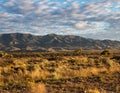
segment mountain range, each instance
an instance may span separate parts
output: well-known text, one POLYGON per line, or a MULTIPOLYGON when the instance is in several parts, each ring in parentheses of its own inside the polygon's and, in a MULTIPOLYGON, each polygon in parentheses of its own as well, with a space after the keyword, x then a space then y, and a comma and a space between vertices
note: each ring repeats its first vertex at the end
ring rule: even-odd
POLYGON ((0 34, 0 51, 56 51, 61 50, 59 51, 66 50, 74 50, 80 48, 87 49, 85 50, 91 49, 95 49, 99 50, 104 49, 120 49, 120 41, 106 40, 98 40, 87 38, 85 38, 80 36, 68 35, 62 35, 50 34, 42 36, 33 35, 29 34, 15 33, 11 33, 9 34, 0 34))

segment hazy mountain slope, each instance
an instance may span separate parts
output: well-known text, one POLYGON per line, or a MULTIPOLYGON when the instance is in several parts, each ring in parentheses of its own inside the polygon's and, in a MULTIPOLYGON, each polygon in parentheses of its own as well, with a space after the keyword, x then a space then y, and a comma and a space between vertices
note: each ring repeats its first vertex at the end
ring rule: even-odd
POLYGON ((57 50, 63 50, 63 49, 67 50, 72 49, 76 49, 82 47, 84 49, 104 49, 108 48, 115 49, 120 49, 120 41, 103 40, 96 40, 84 38, 79 36, 67 35, 62 35, 50 34, 43 36, 36 36, 29 34, 12 33, 10 34, 1 34, 0 37, 0 51, 39 51, 37 50, 42 51, 46 51, 50 49, 57 50))

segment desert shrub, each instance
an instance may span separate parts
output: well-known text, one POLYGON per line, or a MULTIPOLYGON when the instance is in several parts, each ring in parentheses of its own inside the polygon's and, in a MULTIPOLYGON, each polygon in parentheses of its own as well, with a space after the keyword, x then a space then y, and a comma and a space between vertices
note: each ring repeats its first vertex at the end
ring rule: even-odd
POLYGON ((90 66, 94 66, 95 64, 95 60, 91 58, 88 58, 88 65, 90 66))
POLYGON ((103 66, 104 64, 104 67, 110 68, 111 66, 112 70, 114 68, 115 69, 119 68, 119 64, 118 63, 114 61, 109 58, 103 58, 101 59, 103 66))
POLYGON ((104 66, 109 68, 110 66, 111 68, 110 61, 112 61, 108 59, 110 58, 104 58, 102 59, 101 60, 103 65, 104 63, 104 66))
POLYGON ((82 48, 80 48, 74 51, 74 53, 78 55, 81 54, 82 54, 82 48))
POLYGON ((18 74, 22 73, 21 74, 25 73, 25 68, 21 66, 17 67, 13 67, 13 72, 18 74))
POLYGON ((76 61, 74 58, 72 58, 68 60, 69 64, 74 65, 75 65, 76 61))
POLYGON ((1 52, 0 55, 0 57, 8 58, 12 58, 13 56, 13 55, 9 53, 1 52))
POLYGON ((3 53, 1 52, 0 52, 0 56, 1 58, 3 53))
POLYGON ((101 54, 102 55, 108 56, 112 55, 112 52, 111 51, 106 49, 107 50, 102 51, 101 54))
POLYGON ((0 60, 0 66, 3 67, 10 65, 13 65, 14 63, 13 59, 11 58, 3 59, 2 57, 0 60))
POLYGON ((34 71, 35 70, 35 66, 33 65, 29 65, 28 67, 27 65, 27 70, 30 71, 34 71))

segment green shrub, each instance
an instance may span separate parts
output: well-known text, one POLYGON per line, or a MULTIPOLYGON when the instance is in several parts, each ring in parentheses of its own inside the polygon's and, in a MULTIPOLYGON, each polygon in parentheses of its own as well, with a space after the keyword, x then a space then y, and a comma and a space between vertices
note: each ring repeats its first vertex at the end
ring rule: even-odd
POLYGON ((111 51, 106 49, 107 50, 102 51, 101 54, 102 55, 109 56, 113 54, 111 51))
POLYGON ((3 52, 0 52, 0 57, 8 58, 12 58, 14 56, 12 54, 3 52))
POLYGON ((80 48, 76 50, 73 52, 76 54, 82 54, 82 48, 80 48))

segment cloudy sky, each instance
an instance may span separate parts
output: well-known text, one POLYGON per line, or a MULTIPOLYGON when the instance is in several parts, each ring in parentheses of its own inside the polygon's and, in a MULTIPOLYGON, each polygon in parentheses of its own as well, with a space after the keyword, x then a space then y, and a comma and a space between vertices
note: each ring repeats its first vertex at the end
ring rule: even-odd
POLYGON ((90 38, 105 39, 111 39, 120 40, 120 0, 0 0, 0 33, 14 33, 18 32, 21 33, 29 33, 37 35, 43 35, 53 33, 65 35, 66 34, 73 35, 77 35, 90 38))

